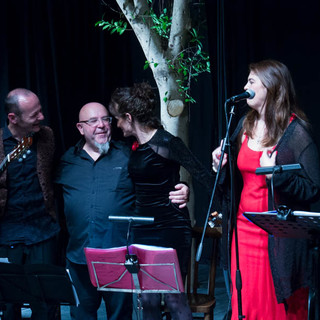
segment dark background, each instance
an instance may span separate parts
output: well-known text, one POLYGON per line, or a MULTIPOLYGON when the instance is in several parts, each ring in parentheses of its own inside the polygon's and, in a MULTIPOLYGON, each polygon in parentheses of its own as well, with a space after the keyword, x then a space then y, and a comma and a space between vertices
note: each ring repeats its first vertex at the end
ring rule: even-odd
MULTIPOLYGON (((146 80, 154 84, 150 70, 142 71, 145 59, 133 32, 128 32, 121 36, 113 35, 102 31, 94 25, 106 11, 112 17, 115 13, 106 10, 99 0, 1 0, 0 8, 0 126, 4 125, 6 119, 3 109, 3 100, 9 91, 17 87, 25 87, 35 92, 40 98, 46 119, 45 123, 50 125, 54 130, 60 155, 80 138, 75 125, 80 107, 89 101, 97 101, 107 105, 112 92, 116 87, 132 85, 132 83, 146 80)), ((224 122, 223 103, 227 97, 243 92, 243 87, 246 82, 249 63, 268 58, 280 60, 288 66, 293 76, 300 104, 305 111, 314 127, 315 139, 320 143, 319 108, 317 99, 319 88, 319 56, 320 1, 258 0, 239 0, 219 1, 207 0, 205 10, 207 16, 208 38, 207 44, 212 64, 212 74, 203 76, 193 87, 193 93, 198 103, 190 106, 190 148, 209 169, 211 152, 217 145, 224 133, 224 122)), ((196 185, 196 211, 198 223, 203 221, 207 208, 207 199, 196 185)), ((241 116, 247 109, 240 103, 236 110, 236 118, 241 116)), ((115 1, 108 0, 109 4, 116 8, 115 1)), ((120 133, 116 131, 116 136, 120 138, 120 133)))

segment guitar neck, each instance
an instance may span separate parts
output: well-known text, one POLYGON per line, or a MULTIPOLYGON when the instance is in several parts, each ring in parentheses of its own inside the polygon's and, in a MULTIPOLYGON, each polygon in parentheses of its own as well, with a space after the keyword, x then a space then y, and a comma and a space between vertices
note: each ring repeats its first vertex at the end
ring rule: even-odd
POLYGON ((7 155, 5 157, 1 163, 0 166, 0 173, 4 173, 3 172, 7 167, 8 163, 15 159, 24 154, 25 150, 26 152, 32 144, 32 137, 30 136, 26 136, 28 137, 23 138, 19 144, 15 147, 13 151, 12 151, 7 155))

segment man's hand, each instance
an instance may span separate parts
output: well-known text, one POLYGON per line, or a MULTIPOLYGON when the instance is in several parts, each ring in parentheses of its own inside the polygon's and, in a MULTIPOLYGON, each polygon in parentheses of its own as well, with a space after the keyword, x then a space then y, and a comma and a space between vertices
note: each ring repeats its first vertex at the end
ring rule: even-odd
POLYGON ((180 183, 175 186, 176 191, 171 191, 169 194, 169 198, 173 204, 174 203, 179 204, 179 207, 180 209, 186 207, 188 200, 189 202, 189 197, 190 191, 188 186, 182 183, 180 183))

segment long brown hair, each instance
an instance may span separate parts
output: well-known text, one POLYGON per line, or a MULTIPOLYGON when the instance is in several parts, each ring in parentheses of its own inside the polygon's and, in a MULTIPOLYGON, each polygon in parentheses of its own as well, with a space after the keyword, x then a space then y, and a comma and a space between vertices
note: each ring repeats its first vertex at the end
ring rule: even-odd
MULTIPOLYGON (((265 147, 275 145, 283 134, 287 127, 292 113, 303 120, 308 121, 303 111, 297 105, 296 95, 291 75, 287 67, 281 62, 274 60, 262 60, 264 61, 249 64, 249 71, 255 73, 259 78, 262 83, 267 90, 265 105, 265 122, 267 130, 263 143, 265 147)), ((256 120, 258 120, 259 116, 258 112, 252 108, 248 113, 244 121, 243 128, 247 135, 252 138, 256 120)))

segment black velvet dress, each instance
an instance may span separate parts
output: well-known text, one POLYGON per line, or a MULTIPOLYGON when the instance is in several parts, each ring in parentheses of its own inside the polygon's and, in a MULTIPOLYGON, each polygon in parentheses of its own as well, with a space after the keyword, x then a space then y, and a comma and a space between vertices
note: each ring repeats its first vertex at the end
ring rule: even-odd
POLYGON ((134 238, 134 243, 171 247, 177 250, 182 276, 186 276, 188 264, 190 258, 191 238, 191 225, 188 208, 180 209, 178 205, 172 203, 169 199, 169 192, 175 190, 174 186, 180 181, 179 170, 181 165, 195 178, 210 190, 213 182, 213 178, 209 171, 199 162, 184 144, 181 139, 174 136, 162 129, 158 129, 150 141, 138 147, 131 155, 128 166, 129 173, 134 183, 136 195, 136 215, 146 217, 154 217, 154 223, 151 225, 137 226, 133 228, 134 238))

